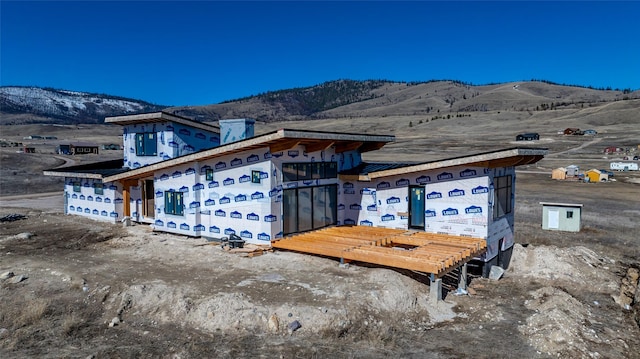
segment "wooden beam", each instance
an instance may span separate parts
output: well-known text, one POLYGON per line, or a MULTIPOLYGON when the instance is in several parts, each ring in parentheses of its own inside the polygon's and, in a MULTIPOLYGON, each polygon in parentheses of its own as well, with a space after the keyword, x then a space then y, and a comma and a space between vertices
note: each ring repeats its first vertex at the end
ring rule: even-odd
POLYGON ((408 232, 404 230, 385 228, 361 226, 336 226, 280 239, 271 243, 274 248, 284 249, 349 260, 411 270, 428 273, 440 277, 486 251, 486 239, 478 238, 446 235, 424 232, 408 232), (406 250, 399 248, 393 248, 393 245, 413 245, 417 247, 406 250))
POLYGON ((340 143, 335 146, 335 153, 341 153, 358 149, 361 145, 362 146, 363 142, 360 142, 356 141, 354 142, 344 142, 340 143))
POLYGON ((334 145, 335 141, 329 140, 325 140, 327 141, 319 141, 311 143, 312 144, 305 145, 306 152, 309 153, 318 151, 325 150, 333 145, 334 145))
POLYGON ((271 153, 275 153, 280 152, 286 150, 288 150, 297 146, 303 141, 299 139, 295 139, 293 140, 287 140, 274 143, 269 145, 271 153))

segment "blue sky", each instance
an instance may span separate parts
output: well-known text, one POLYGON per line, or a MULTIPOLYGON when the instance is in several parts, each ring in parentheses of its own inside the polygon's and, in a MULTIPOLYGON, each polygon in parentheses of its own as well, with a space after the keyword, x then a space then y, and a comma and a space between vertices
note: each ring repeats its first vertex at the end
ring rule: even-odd
POLYGON ((195 105, 210 104, 274 90, 309 86, 336 79, 384 79, 396 81, 424 81, 434 79, 452 79, 479 84, 536 79, 587 86, 640 89, 640 2, 479 2, 266 2, 241 2, 99 1, 43 2, 1 0, 0 5, 0 85, 41 86, 130 97, 164 105, 195 105))

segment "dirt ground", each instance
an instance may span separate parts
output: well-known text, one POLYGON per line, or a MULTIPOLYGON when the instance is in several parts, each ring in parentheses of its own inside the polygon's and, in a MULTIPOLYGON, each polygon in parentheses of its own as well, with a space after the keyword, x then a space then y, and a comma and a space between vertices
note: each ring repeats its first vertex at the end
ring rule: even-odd
MULTIPOLYGON (((349 358, 395 357, 412 358, 509 357, 640 358, 640 292, 637 288, 638 248, 634 224, 617 231, 620 225, 637 217, 637 201, 619 210, 630 218, 624 219, 604 214, 615 199, 603 200, 603 213, 586 215, 584 233, 574 234, 540 231, 537 206, 536 188, 544 186, 547 194, 553 194, 556 182, 544 182, 534 174, 519 175, 517 241, 510 269, 497 281, 471 276, 469 295, 457 296, 448 291, 444 301, 436 304, 428 302, 428 280, 419 274, 354 264, 342 268, 336 260, 282 251, 277 251, 252 258, 230 253, 201 239, 152 232, 145 224, 126 227, 60 214, 56 200, 3 201, 0 217, 18 212, 27 218, 0 224, 0 274, 13 273, 12 277, 0 280, 0 358, 42 357, 47 358, 72 357, 118 358, 161 357, 197 358, 206 357, 235 358, 261 357, 268 358, 330 357, 349 358), (291 334, 287 327, 296 321, 302 326, 291 334)), ((456 277, 445 278, 445 288, 455 289, 456 277)), ((618 196, 626 196, 622 182, 618 196)))
POLYGON ((469 295, 454 296, 457 277, 445 277, 445 300, 436 304, 428 301, 429 281, 422 274, 356 264, 341 267, 337 260, 277 250, 254 258, 228 252, 202 239, 152 232, 145 224, 126 227, 61 214, 62 200, 60 193, 37 194, 61 190, 61 184, 35 178, 32 174, 63 162, 60 158, 41 156, 31 158, 2 149, 0 215, 21 214, 26 218, 10 222, 0 222, 0 350, 0 358, 159 358, 389 358, 456 358, 473 356, 479 358, 640 358, 640 292, 638 288, 640 192, 639 175, 616 173, 616 181, 594 184, 550 180, 550 169, 574 161, 582 167, 607 163, 598 149, 616 138, 637 138, 637 133, 609 134, 601 140, 556 137, 546 143, 553 153, 538 164, 518 169, 516 191, 516 243, 510 268, 499 281, 470 276, 469 295), (576 233, 541 231, 541 201, 584 204, 583 231, 576 233), (302 327, 290 332, 296 321, 302 327))

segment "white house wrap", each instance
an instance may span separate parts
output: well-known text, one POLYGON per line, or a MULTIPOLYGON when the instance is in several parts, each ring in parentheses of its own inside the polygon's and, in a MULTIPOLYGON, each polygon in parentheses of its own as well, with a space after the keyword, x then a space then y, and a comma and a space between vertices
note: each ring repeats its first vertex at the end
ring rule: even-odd
POLYGON ((334 225, 355 225, 407 229, 487 239, 488 250, 482 259, 490 262, 513 245, 515 166, 537 162, 546 154, 546 149, 514 148, 418 164, 363 164, 361 153, 378 149, 394 140, 394 136, 384 136, 284 129, 253 137, 253 120, 240 120, 222 124, 234 142, 220 144, 219 128, 165 113, 150 114, 107 118, 106 122, 124 126, 124 156, 122 161, 70 167, 46 171, 46 175, 65 176, 65 212, 113 222, 129 217, 134 221, 148 223, 156 230, 196 237, 201 236, 218 238, 235 234, 250 243, 269 244, 272 239, 334 225))

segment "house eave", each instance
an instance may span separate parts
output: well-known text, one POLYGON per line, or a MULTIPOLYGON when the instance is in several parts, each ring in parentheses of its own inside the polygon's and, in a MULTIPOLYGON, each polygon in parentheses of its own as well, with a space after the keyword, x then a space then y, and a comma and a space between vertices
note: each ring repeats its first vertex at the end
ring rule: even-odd
POLYGON ((47 171, 43 171, 44 176, 61 177, 83 178, 88 179, 103 179, 103 176, 101 174, 89 173, 67 172, 62 172, 49 170, 47 171))
POLYGON ((126 179, 136 179, 147 178, 157 171, 191 162, 202 161, 239 152, 265 147, 269 147, 272 152, 279 152, 300 145, 314 145, 330 141, 334 146, 343 143, 361 143, 354 150, 366 151, 381 147, 388 142, 394 141, 396 137, 385 135, 363 135, 355 134, 281 129, 276 131, 247 139, 223 145, 210 149, 145 166, 120 174, 105 177, 104 180, 108 182, 126 179))
POLYGON ((147 123, 166 122, 172 122, 196 128, 210 132, 219 133, 220 130, 218 126, 207 124, 190 119, 165 112, 155 112, 153 113, 148 113, 133 115, 106 117, 104 122, 107 123, 121 125, 126 125, 147 123))
POLYGON ((472 166, 489 168, 517 166, 535 163, 542 159, 549 151, 545 148, 513 148, 474 155, 405 166, 405 167, 362 174, 357 176, 357 180, 367 182, 377 178, 386 177, 405 174, 458 166, 472 166))

